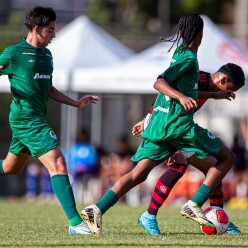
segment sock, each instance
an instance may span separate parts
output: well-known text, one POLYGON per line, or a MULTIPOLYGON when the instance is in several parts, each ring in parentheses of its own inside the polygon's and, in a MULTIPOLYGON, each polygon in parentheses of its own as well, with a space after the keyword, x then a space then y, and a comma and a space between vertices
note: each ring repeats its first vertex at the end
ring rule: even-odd
POLYGON ((223 208, 224 200, 224 198, 222 186, 222 181, 214 190, 210 196, 209 198, 210 206, 215 206, 223 208))
POLYGON ((141 215, 143 215, 147 218, 152 219, 156 219, 156 215, 149 214, 147 211, 143 214, 141 215))
POLYGON ((197 204, 201 207, 206 201, 213 191, 213 190, 215 190, 210 187, 204 184, 202 184, 197 191, 191 200, 197 204))
POLYGON ((153 192, 147 212, 152 215, 157 215, 157 213, 159 209, 167 198, 171 190, 174 186, 177 181, 182 177, 186 170, 187 167, 188 166, 182 163, 174 163, 174 164, 170 166, 166 172, 160 177, 155 186, 155 188, 153 192))
POLYGON ((71 226, 75 226, 80 224, 82 221, 82 219, 77 210, 75 201, 71 185, 70 184, 68 175, 64 175, 60 174, 61 175, 56 175, 51 177, 51 181, 53 189, 53 190, 61 205, 66 215, 71 226))
POLYGON ((0 160, 0 176, 5 176, 5 174, 3 170, 2 163, 3 165, 3 160, 0 160))
POLYGON ((102 197, 95 205, 99 208, 102 214, 103 214, 119 200, 119 199, 115 192, 111 190, 108 190, 102 197))

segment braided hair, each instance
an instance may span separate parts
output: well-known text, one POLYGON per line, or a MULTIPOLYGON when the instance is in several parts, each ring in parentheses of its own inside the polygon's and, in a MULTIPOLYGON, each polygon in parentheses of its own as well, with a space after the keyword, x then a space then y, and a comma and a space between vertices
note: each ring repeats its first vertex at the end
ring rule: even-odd
POLYGON ((192 41, 198 33, 202 31, 203 29, 203 21, 201 17, 197 14, 193 13, 186 13, 180 17, 178 24, 172 38, 168 39, 162 38, 162 36, 158 42, 163 42, 167 41, 169 42, 173 42, 173 43, 168 52, 172 49, 175 43, 177 42, 177 47, 179 43, 181 38, 182 38, 182 51, 184 51, 192 41))

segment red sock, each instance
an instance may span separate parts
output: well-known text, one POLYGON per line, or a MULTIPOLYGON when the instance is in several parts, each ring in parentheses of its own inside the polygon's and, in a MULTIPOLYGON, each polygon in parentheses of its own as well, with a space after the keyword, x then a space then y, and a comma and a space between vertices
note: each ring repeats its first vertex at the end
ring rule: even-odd
POLYGON ((187 166, 186 164, 180 163, 173 163, 168 169, 159 179, 157 182, 154 190, 152 196, 149 206, 148 210, 147 210, 149 214, 156 215, 159 209, 162 205, 168 196, 171 190, 174 186, 177 181, 182 177, 186 170, 187 166))
POLYGON ((211 195, 210 194, 209 201, 211 206, 215 206, 223 208, 224 200, 224 198, 222 186, 222 181, 214 190, 211 195))

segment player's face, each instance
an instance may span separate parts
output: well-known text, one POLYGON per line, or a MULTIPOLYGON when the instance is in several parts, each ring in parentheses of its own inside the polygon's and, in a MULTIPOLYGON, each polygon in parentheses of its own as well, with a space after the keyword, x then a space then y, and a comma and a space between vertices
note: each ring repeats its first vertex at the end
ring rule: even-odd
POLYGON ((37 35, 38 41, 40 45, 40 47, 45 47, 51 42, 54 37, 55 39, 55 22, 51 22, 49 25, 42 27, 38 27, 37 31, 37 35))
POLYGON ((218 86, 220 90, 226 90, 237 91, 239 88, 239 86, 238 86, 231 81, 228 77, 224 76, 221 80, 219 86, 218 86))
POLYGON ((226 90, 229 90, 236 91, 240 88, 232 82, 227 82, 225 83, 226 87, 226 90))

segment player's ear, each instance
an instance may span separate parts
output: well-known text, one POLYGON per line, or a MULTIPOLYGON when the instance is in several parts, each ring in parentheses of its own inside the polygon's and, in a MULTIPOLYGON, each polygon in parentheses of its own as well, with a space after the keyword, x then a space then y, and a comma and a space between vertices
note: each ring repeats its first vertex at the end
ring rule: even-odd
POLYGON ((41 34, 40 33, 40 28, 37 24, 33 29, 32 31, 37 35, 41 34))
POLYGON ((229 78, 226 76, 222 74, 221 77, 221 84, 224 84, 229 81, 229 78))

